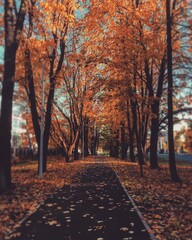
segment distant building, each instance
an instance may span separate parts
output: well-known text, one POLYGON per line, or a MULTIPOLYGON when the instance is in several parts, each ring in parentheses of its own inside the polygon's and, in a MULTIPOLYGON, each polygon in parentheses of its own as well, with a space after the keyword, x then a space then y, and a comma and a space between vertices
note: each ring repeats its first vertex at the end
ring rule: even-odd
POLYGON ((161 153, 166 153, 168 150, 168 135, 167 131, 162 131, 159 133, 158 144, 158 152, 161 153))
MULTIPOLYGON (((192 148, 192 141, 190 144, 190 132, 191 130, 191 137, 192 135, 192 130, 189 129, 189 127, 185 125, 180 125, 184 127, 176 128, 174 131, 174 143, 175 151, 179 153, 190 152, 192 148)), ((159 133, 158 142, 158 152, 160 153, 164 153, 168 152, 168 131, 164 130, 159 133)), ((192 140, 192 137, 191 138, 192 140)))

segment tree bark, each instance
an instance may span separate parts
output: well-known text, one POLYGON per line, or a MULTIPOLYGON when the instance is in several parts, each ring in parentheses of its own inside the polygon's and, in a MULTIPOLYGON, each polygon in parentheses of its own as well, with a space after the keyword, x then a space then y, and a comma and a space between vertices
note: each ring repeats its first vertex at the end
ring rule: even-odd
POLYGON ((89 119, 86 117, 85 116, 84 123, 84 155, 85 157, 89 155, 88 142, 89 128, 89 119))
POLYGON ((66 153, 66 162, 69 163, 73 161, 73 149, 71 146, 66 153))
POLYGON ((154 93, 152 77, 150 74, 149 65, 147 61, 145 63, 145 70, 147 81, 147 86, 149 93, 149 98, 150 96, 152 102, 151 105, 151 109, 152 113, 156 116, 151 118, 151 127, 150 146, 150 166, 152 169, 156 169, 160 166, 158 166, 157 147, 158 142, 159 126, 159 112, 160 100, 162 96, 163 91, 163 87, 165 71, 165 54, 162 59, 160 69, 158 81, 157 86, 156 99, 154 99, 155 95, 154 93))
POLYGON ((135 127, 134 130, 136 138, 137 147, 138 157, 138 161, 140 169, 140 176, 143 177, 143 167, 142 167, 144 163, 144 158, 142 146, 142 142, 139 136, 138 124, 137 113, 137 109, 136 109, 137 107, 136 100, 132 101, 130 102, 132 102, 131 105, 133 117, 133 122, 135 123, 134 126, 135 127))
MULTIPOLYGON (((135 162, 134 146, 134 126, 131 126, 131 122, 129 110, 128 110, 127 111, 127 118, 128 124, 129 140, 129 157, 131 161, 131 162, 135 162)), ((127 108, 128 109, 128 106, 127 108)))
POLYGON ((150 166, 152 169, 156 169, 160 166, 158 166, 157 147, 158 142, 159 124, 159 102, 154 102, 151 107, 152 107, 152 110, 153 114, 156 114, 156 118, 153 117, 151 120, 151 129, 150 146, 150 166))
POLYGON ((16 49, 11 46, 9 48, 8 45, 5 49, 5 55, 4 60, 5 58, 4 67, 4 76, 2 92, 1 114, 0 123, 0 178, 0 191, 4 191, 5 190, 11 186, 11 137, 12 115, 12 109, 13 95, 14 87, 15 65, 15 61, 16 49))
POLYGON ((119 158, 119 131, 117 131, 114 139, 114 156, 115 158, 119 158))
POLYGON ((26 87, 27 94, 30 102, 30 106, 32 119, 33 126, 35 134, 36 140, 38 147, 38 151, 39 153, 40 141, 40 129, 39 120, 38 122, 39 117, 37 109, 37 103, 35 93, 35 89, 34 82, 33 73, 30 56, 30 51, 28 47, 26 47, 25 54, 25 69, 26 87))
POLYGON ((135 158, 134 147, 134 135, 132 132, 130 136, 129 151, 129 157, 131 161, 131 162, 135 162, 135 158))
POLYGON ((73 161, 74 160, 73 156, 73 152, 75 148, 75 146, 78 140, 79 136, 79 130, 78 128, 76 132, 74 132, 74 138, 71 143, 68 147, 67 151, 66 152, 66 162, 68 162, 68 163, 73 161))
POLYGON ((180 179, 177 173, 176 163, 175 156, 174 142, 173 123, 173 86, 172 67, 172 20, 170 8, 170 0, 166 0, 166 8, 167 28, 167 61, 168 81, 168 138, 169 158, 169 166, 171 178, 172 181, 178 182, 181 180, 180 179))
POLYGON ((50 134, 50 130, 52 118, 52 110, 54 97, 55 87, 55 79, 50 78, 50 88, 47 102, 47 106, 45 120, 44 136, 43 143, 43 172, 45 172, 47 167, 47 161, 48 147, 50 134))
MULTIPOLYGON (((54 72, 54 67, 56 56, 56 48, 54 48, 52 52, 52 56, 50 58, 50 65, 49 80, 50 82, 48 96, 46 109, 45 122, 44 132, 43 141, 43 172, 45 172, 47 168, 47 158, 49 141, 50 135, 50 131, 52 119, 52 111, 54 98, 55 88, 56 81, 59 74, 61 70, 64 59, 65 51, 65 45, 64 36, 61 40, 60 38, 60 57, 55 71, 54 72)), ((54 35, 55 44, 57 44, 57 37, 54 35)), ((68 28, 69 27, 65 28, 68 29, 68 28)), ((67 34, 67 29, 66 32, 67 34)))
POLYGON ((4 64, 4 72, 2 88, 1 116, 0 117, 0 192, 7 190, 11 185, 11 139, 12 117, 13 94, 14 90, 15 66, 16 54, 20 41, 21 35, 23 28, 23 24, 25 17, 26 11, 26 7, 25 0, 21 1, 20 9, 17 16, 14 16, 13 9, 14 9, 13 2, 9 0, 5 0, 4 7, 5 12, 4 17, 5 41, 4 64))
POLYGON ((78 153, 79 143, 80 138, 79 135, 75 144, 74 153, 74 160, 79 160, 79 151, 78 153))
POLYGON ((127 153, 128 145, 125 139, 125 125, 123 121, 121 124, 121 159, 126 160, 127 156, 127 153))
POLYGON ((91 155, 97 155, 97 148, 98 134, 97 129, 94 125, 92 128, 92 130, 91 135, 92 133, 91 140, 91 155))

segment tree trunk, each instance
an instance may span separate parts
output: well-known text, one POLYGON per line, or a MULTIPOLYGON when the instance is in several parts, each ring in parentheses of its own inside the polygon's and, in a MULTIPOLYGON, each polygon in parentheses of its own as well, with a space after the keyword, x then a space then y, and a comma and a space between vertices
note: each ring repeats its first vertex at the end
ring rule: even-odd
POLYGON ((97 141, 98 135, 97 130, 95 126, 94 125, 92 129, 91 144, 91 154, 93 155, 97 155, 97 141))
POLYGON ((90 119, 86 118, 84 120, 84 155, 85 157, 89 155, 88 142, 89 128, 89 120, 90 119))
POLYGON ((13 97, 14 87, 15 65, 16 50, 12 45, 10 46, 6 46, 5 48, 4 61, 5 59, 4 66, 4 75, 2 93, 1 111, 0 124, 0 191, 3 191, 7 189, 11 186, 11 138, 12 116, 12 107, 13 97))
POLYGON ((67 151, 66 156, 66 162, 72 162, 74 160, 73 151, 75 148, 77 142, 79 138, 79 129, 77 129, 75 133, 74 131, 74 136, 73 143, 72 141, 67 151))
POLYGON ((129 157, 131 161, 131 162, 135 162, 134 146, 134 133, 132 130, 131 133, 129 135, 130 142, 129 145, 129 157))
POLYGON ((131 104, 132 109, 133 119, 135 129, 134 130, 136 138, 137 147, 138 157, 138 161, 140 168, 140 176, 143 177, 143 169, 142 167, 144 163, 144 159, 142 147, 142 142, 139 136, 138 124, 137 115, 137 108, 136 110, 137 106, 135 101, 134 103, 133 100, 131 104))
POLYGON ((78 151, 80 138, 79 135, 75 144, 74 153, 74 160, 79 160, 79 152, 78 151))
MULTIPOLYGON (((135 126, 131 127, 131 122, 129 110, 127 110, 127 120, 128 124, 129 140, 129 157, 131 161, 131 162, 135 162, 134 147, 134 127, 135 126)), ((128 103, 126 104, 128 105, 128 103)), ((126 107, 128 108, 128 106, 126 107)))
POLYGON ((168 81, 168 138, 169 158, 169 165, 170 173, 172 181, 179 182, 180 180, 177 173, 176 163, 175 156, 174 142, 173 127, 173 86, 172 67, 172 21, 170 7, 170 0, 166 0, 166 7, 167 27, 167 61, 168 81))
POLYGON ((158 163, 157 150, 158 134, 158 129, 159 125, 157 119, 153 119, 151 122, 151 129, 150 146, 150 168, 153 169, 157 169, 158 167, 158 163))
POLYGON ((43 172, 45 172, 47 168, 47 162, 48 146, 49 142, 50 130, 52 118, 52 109, 55 89, 55 82, 54 84, 55 79, 51 79, 50 82, 50 88, 47 102, 47 106, 45 120, 44 136, 43 143, 43 172))
POLYGON ((11 186, 11 139, 12 117, 12 110, 13 98, 15 75, 15 66, 16 52, 20 43, 21 35, 23 28, 23 24, 25 17, 26 11, 26 7, 25 0, 21 1, 20 7, 18 15, 14 15, 14 10, 13 1, 4 0, 4 19, 5 41, 4 64, 4 72, 2 88, 1 116, 0 117, 0 190, 1 192, 7 189, 11 186))
POLYGON ((25 76, 27 83, 28 86, 26 90, 30 102, 30 106, 32 119, 33 126, 35 134, 36 140, 38 147, 38 151, 39 153, 40 141, 40 127, 38 119, 39 119, 37 108, 37 103, 35 93, 35 88, 34 84, 33 73, 30 56, 30 51, 27 46, 25 52, 25 76))
POLYGON ((115 136, 114 143, 114 156, 115 158, 119 158, 119 131, 117 131, 115 136))
POLYGON ((157 148, 158 141, 159 125, 159 110, 160 100, 162 96, 163 91, 163 87, 165 71, 165 65, 166 63, 165 58, 166 60, 165 54, 162 59, 160 69, 158 81, 157 91, 156 96, 158 99, 159 100, 155 100, 154 97, 155 97, 153 84, 152 77, 150 74, 149 65, 147 61, 145 63, 145 70, 147 81, 147 86, 149 93, 149 97, 150 97, 152 101, 151 106, 151 110, 154 115, 156 115, 156 118, 152 117, 151 120, 151 129, 150 146, 151 150, 150 155, 150 167, 153 169, 157 169, 158 167, 157 148))
POLYGON ((66 162, 67 163, 71 162, 70 161, 70 157, 68 153, 67 152, 65 156, 66 162))
POLYGON ((160 166, 158 166, 157 147, 158 142, 159 124, 159 102, 155 101, 152 106, 152 110, 153 114, 156 114, 156 118, 153 117, 151 120, 151 129, 150 146, 150 166, 152 169, 156 169, 160 166))
POLYGON ((69 163, 73 161, 73 154, 72 153, 73 149, 70 147, 67 152, 66 155, 66 162, 69 163))
POLYGON ((126 160, 127 156, 127 145, 125 139, 125 125, 123 121, 121 124, 121 159, 126 160))

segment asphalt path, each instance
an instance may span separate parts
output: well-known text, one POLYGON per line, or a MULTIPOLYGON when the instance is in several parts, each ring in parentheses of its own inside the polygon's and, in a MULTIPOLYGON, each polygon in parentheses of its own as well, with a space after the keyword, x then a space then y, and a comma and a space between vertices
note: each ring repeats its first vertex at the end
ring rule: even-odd
POLYGON ((85 171, 76 175, 71 185, 66 185, 50 196, 35 212, 22 222, 21 226, 17 228, 9 235, 9 239, 20 240, 147 240, 154 239, 147 230, 145 225, 139 216, 132 201, 131 201, 118 179, 114 171, 113 171, 103 163, 90 164, 85 171))

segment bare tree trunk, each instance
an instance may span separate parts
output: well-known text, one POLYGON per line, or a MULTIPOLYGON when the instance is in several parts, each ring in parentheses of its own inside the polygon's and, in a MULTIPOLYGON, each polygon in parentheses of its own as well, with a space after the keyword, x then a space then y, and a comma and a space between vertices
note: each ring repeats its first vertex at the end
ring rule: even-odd
POLYGON ((131 161, 131 162, 135 162, 134 146, 134 126, 131 126, 131 122, 129 110, 128 109, 127 114, 128 127, 129 137, 129 157, 131 161))
POLYGON ((79 152, 78 151, 80 138, 79 135, 75 144, 74 153, 74 160, 79 160, 79 152))
POLYGON ((15 17, 14 10, 13 1, 5 0, 4 3, 4 8, 5 12, 4 17, 5 41, 4 64, 4 72, 2 90, 1 114, 0 119, 0 192, 1 192, 7 189, 11 186, 11 139, 12 117, 12 110, 13 98, 15 74, 15 68, 16 52, 18 48, 20 41, 21 35, 23 28, 23 24, 25 17, 26 11, 26 7, 25 0, 21 1, 20 8, 18 13, 15 17))
POLYGON ((25 70, 26 86, 27 84, 26 89, 30 104, 31 113, 33 125, 34 130, 37 144, 38 146, 38 151, 39 153, 40 139, 40 127, 38 119, 39 119, 37 108, 37 103, 36 99, 34 82, 32 66, 31 64, 30 51, 28 47, 26 47, 25 54, 25 70))
POLYGON ((157 147, 158 142, 159 126, 159 112, 160 100, 162 96, 163 91, 163 87, 165 71, 165 54, 162 59, 160 69, 158 81, 157 86, 157 91, 156 96, 155 96, 153 84, 152 77, 150 74, 149 65, 147 61, 146 60, 145 67, 145 71, 147 79, 147 86, 149 93, 149 97, 150 97, 152 101, 151 105, 151 109, 152 113, 157 117, 152 117, 151 122, 151 127, 150 146, 150 166, 152 169, 156 169, 160 166, 158 166, 157 147), (154 96, 158 98, 157 101, 155 98, 154 100, 154 96))
POLYGON ((92 127, 91 138, 91 155, 97 155, 97 148, 98 136, 98 132, 96 126, 94 126, 92 127))
POLYGON ((158 138, 159 128, 159 108, 157 104, 159 103, 155 102, 152 105, 152 110, 153 114, 156 114, 156 118, 153 117, 151 120, 151 129, 150 146, 150 167, 153 169, 157 169, 158 167, 157 149, 158 138))
POLYGON ((85 116, 84 123, 84 155, 85 157, 89 155, 88 144, 89 129, 89 119, 86 117, 85 116))
POLYGON ((43 172, 45 172, 47 167, 47 163, 48 147, 50 134, 50 130, 52 119, 52 110, 54 97, 55 87, 55 82, 54 84, 55 79, 51 79, 50 82, 50 88, 47 102, 47 106, 45 120, 44 136, 43 145, 43 172))
MULTIPOLYGON (((50 135, 50 131, 52 120, 52 113, 53 105, 55 90, 55 86, 58 75, 60 73, 64 59, 65 53, 65 45, 64 36, 62 40, 61 38, 59 43, 60 49, 60 55, 58 63, 55 72, 54 70, 56 55, 56 48, 54 48, 52 52, 52 56, 49 56, 50 60, 50 64, 49 81, 50 81, 48 97, 47 102, 45 120, 45 124, 43 140, 43 172, 45 172, 47 168, 47 158, 49 141, 50 135)), ((54 39, 55 43, 57 43, 57 39, 54 35, 54 39)))
POLYGON ((131 133, 130 137, 129 150, 129 157, 131 161, 131 162, 135 162, 134 146, 134 133, 131 133))
POLYGON ((143 177, 143 169, 144 159, 142 146, 142 142, 139 136, 138 124, 137 113, 137 106, 136 102, 132 102, 132 108, 133 120, 135 124, 135 128, 134 130, 136 138, 137 147, 138 157, 138 161, 140 169, 140 176, 143 177))
POLYGON ((168 81, 168 138, 169 158, 169 165, 170 173, 172 181, 178 182, 180 181, 179 177, 177 173, 176 163, 175 156, 174 144, 173 125, 173 86, 172 67, 172 21, 170 7, 170 0, 166 0, 166 7, 167 27, 167 61, 168 81))
POLYGON ((114 142, 114 157, 117 158, 119 157, 119 130, 117 130, 115 135, 114 142))
POLYGON ((128 144, 126 143, 125 136, 125 124, 123 121, 121 124, 121 159, 126 160, 127 156, 127 154, 128 144))
POLYGON ((16 52, 14 48, 12 46, 10 47, 6 47, 5 50, 5 55, 4 60, 5 58, 4 69, 4 76, 2 92, 1 114, 0 123, 0 191, 1 191, 5 190, 11 186, 11 137, 12 115, 12 107, 13 95, 14 87, 15 65, 15 56, 16 52))
POLYGON ((74 131, 74 138, 68 147, 67 151, 66 152, 66 162, 68 162, 68 163, 73 161, 74 159, 73 152, 75 148, 75 146, 78 140, 79 136, 79 129, 77 129, 75 133, 74 131))

